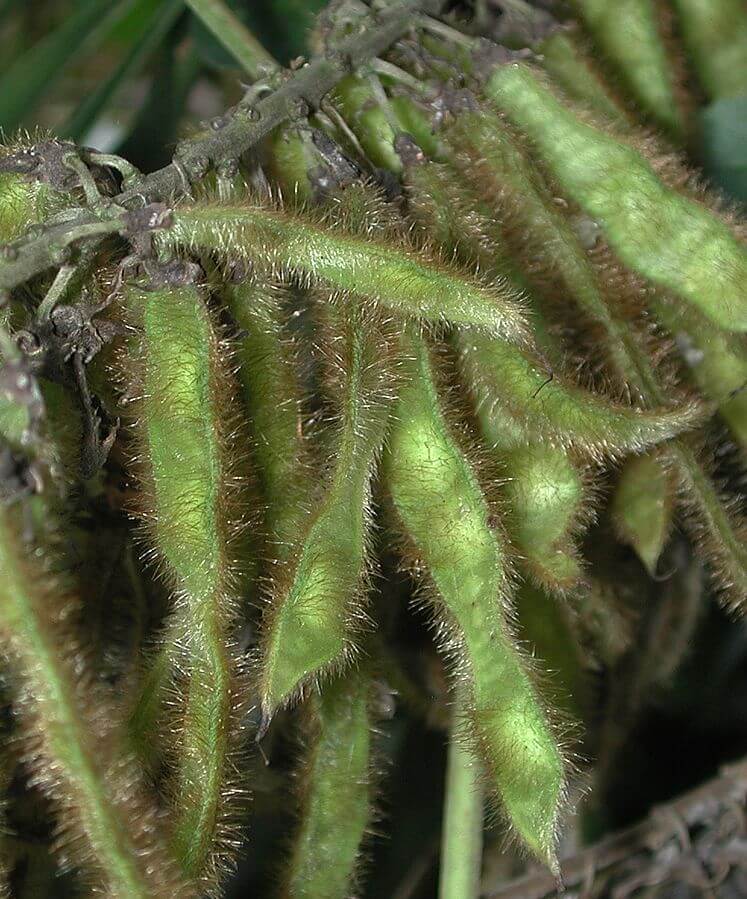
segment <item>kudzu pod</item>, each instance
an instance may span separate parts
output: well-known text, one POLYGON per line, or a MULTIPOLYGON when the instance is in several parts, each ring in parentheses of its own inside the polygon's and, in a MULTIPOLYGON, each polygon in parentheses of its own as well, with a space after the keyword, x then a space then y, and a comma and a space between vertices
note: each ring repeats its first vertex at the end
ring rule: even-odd
POLYGON ((668 450, 671 455, 680 493, 680 503, 686 512, 686 524, 692 536, 694 544, 707 561, 716 579, 716 583, 726 594, 730 607, 741 609, 747 597, 747 527, 742 516, 738 514, 735 503, 724 499, 700 463, 693 448, 683 441, 675 441, 668 450))
MULTIPOLYGON (((629 324, 621 319, 619 309, 612 304, 620 291, 618 284, 607 284, 613 273, 592 263, 567 227, 562 227, 557 215, 548 214, 548 203, 540 204, 542 191, 536 179, 531 179, 523 156, 508 138, 502 139, 500 128, 487 116, 482 126, 473 120, 460 123, 460 146, 465 146, 463 124, 473 126, 475 145, 484 153, 485 167, 474 170, 489 175, 494 165, 500 173, 502 189, 513 194, 510 205, 517 215, 527 216, 525 236, 529 227, 544 227, 546 236, 540 259, 549 256, 555 270, 563 275, 565 287, 592 323, 599 327, 606 347, 611 370, 620 386, 628 384, 650 405, 660 405, 666 398, 653 364, 640 345, 629 324)), ((743 525, 724 504, 712 482, 702 469, 691 449, 679 440, 671 447, 672 459, 687 507, 691 510, 689 520, 699 536, 699 547, 705 550, 720 583, 728 589, 734 603, 739 603, 745 594, 745 557, 741 535, 743 525)), ((495 389, 483 397, 489 408, 499 409, 501 392, 495 389)), ((660 303, 654 293, 655 310, 660 313, 660 303)), ((491 372, 487 360, 482 371, 491 372)))
POLYGON ((372 815, 371 772, 372 768, 371 681, 367 665, 324 684, 321 695, 310 695, 306 710, 308 737, 304 740, 305 758, 300 780, 301 798, 299 820, 281 894, 288 899, 346 899, 354 888, 362 841, 372 815))
POLYGON ((507 481, 502 492, 507 499, 510 510, 507 514, 506 527, 524 562, 538 582, 550 590, 565 590, 577 584, 581 576, 579 561, 572 539, 585 498, 585 485, 578 469, 564 452, 545 446, 525 447, 503 456, 507 481))
POLYGON ((617 403, 566 382, 562 375, 556 375, 540 358, 517 352, 516 348, 479 333, 473 333, 459 340, 460 364, 478 404, 485 407, 485 416, 497 408, 512 418, 515 425, 524 430, 526 443, 538 438, 558 446, 571 448, 597 459, 638 451, 667 440, 696 424, 702 417, 702 410, 694 403, 670 409, 644 409, 617 403))
POLYGON ((358 73, 347 77, 340 82, 335 91, 335 100, 345 120, 351 127, 369 159, 374 165, 396 173, 402 171, 402 162, 395 148, 395 143, 399 127, 396 117, 389 105, 387 97, 380 83, 375 75, 358 73))
POLYGON ((467 680, 470 699, 472 736, 489 773, 491 789, 500 797, 510 821, 524 843, 550 866, 556 868, 555 833, 558 811, 564 792, 563 760, 516 644, 508 621, 510 588, 505 548, 473 468, 458 445, 444 417, 436 391, 428 351, 422 340, 410 332, 408 352, 414 359, 412 373, 403 387, 384 459, 384 478, 403 528, 435 586, 443 620, 446 647, 456 658, 456 672, 467 680))
MULTIPOLYGON (((545 422, 537 433, 520 415, 516 404, 513 414, 505 409, 506 390, 496 391, 491 394, 491 402, 477 402, 477 415, 483 437, 499 459, 506 482, 503 493, 511 500, 506 526, 512 541, 521 554, 520 565, 549 590, 564 592, 581 578, 581 571, 572 536, 584 525, 587 487, 578 465, 562 446, 554 446, 545 439, 545 422)), ((500 258, 503 245, 495 252, 486 232, 490 226, 474 212, 476 198, 453 186, 453 172, 440 166, 418 165, 408 170, 409 186, 417 218, 446 244, 451 241, 486 264, 494 257, 499 257, 498 265, 511 265, 500 258)), ((555 233, 551 216, 543 233, 547 240, 562 247, 566 238, 571 248, 575 246, 573 233, 555 233)), ((501 366, 496 367, 486 345, 485 368, 505 387, 501 366)), ((532 215, 532 183, 521 179, 517 184, 532 215)), ((547 329, 541 329, 543 347, 556 358, 560 356, 547 329)), ((452 339, 462 351, 474 343, 470 336, 457 333, 452 339)), ((465 135, 481 129, 481 121, 467 116, 465 135)), ((583 255, 578 261, 582 276, 589 267, 583 255)), ((598 290, 590 272, 587 287, 591 293, 598 290)), ((606 311, 602 298, 595 295, 593 300, 606 311)), ((535 328, 543 322, 542 315, 535 314, 535 328)), ((545 211, 542 206, 535 216, 540 220, 545 211)), ((524 416, 532 402, 527 399, 524 408, 524 416)), ((502 183, 508 180, 510 169, 502 183)), ((599 401, 591 394, 592 402, 599 401)))
POLYGON ((368 298, 380 305, 411 317, 484 329, 510 340, 526 341, 528 332, 518 296, 502 282, 488 284, 440 260, 434 253, 415 248, 402 239, 389 241, 346 233, 323 221, 304 215, 248 204, 239 206, 211 205, 184 207, 175 211, 171 228, 160 233, 161 249, 185 249, 189 251, 213 251, 223 258, 246 260, 272 276, 283 278, 294 277, 305 287, 327 287, 350 294, 350 300, 368 298))
POLYGON ((598 114, 624 127, 631 125, 631 118, 625 106, 614 93, 606 82, 592 55, 585 46, 579 35, 572 31, 554 30, 539 46, 543 68, 566 94, 575 101, 598 114))
POLYGON ((284 195, 300 205, 311 200, 314 192, 308 173, 315 166, 307 134, 308 130, 301 127, 278 128, 273 132, 269 166, 274 181, 278 183, 284 195))
POLYGON ((332 387, 338 402, 339 424, 329 449, 331 460, 324 490, 299 537, 286 570, 278 576, 265 624, 259 674, 259 692, 265 725, 277 708, 295 697, 310 681, 346 664, 354 650, 353 637, 363 618, 362 601, 366 582, 371 505, 371 479, 392 408, 397 375, 392 329, 372 312, 353 305, 340 310, 339 318, 344 321, 343 334, 327 341, 332 387))
POLYGON ((161 823, 154 808, 148 804, 137 768, 123 751, 115 709, 105 702, 101 687, 68 623, 76 602, 43 570, 50 565, 50 551, 44 546, 35 547, 32 557, 18 536, 24 528, 21 506, 0 506, 0 632, 20 686, 15 700, 29 744, 28 759, 36 781, 57 804, 63 839, 82 839, 82 850, 75 855, 109 896, 122 899, 195 896, 181 881, 160 840, 161 823))
POLYGON ((444 161, 446 154, 442 143, 436 132, 432 117, 425 108, 420 105, 414 97, 404 90, 395 87, 388 90, 389 103, 397 119, 401 131, 410 136, 430 160, 444 161))
POLYGON ((70 202, 66 195, 57 191, 47 183, 35 177, 19 172, 14 162, 18 155, 30 151, 34 143, 18 139, 5 144, 0 144, 0 244, 12 242, 25 233, 29 226, 43 222, 51 215, 61 209, 70 202))
POLYGON ((585 657, 585 649, 579 639, 577 623, 567 604, 558 602, 544 590, 526 582, 519 589, 515 602, 520 638, 528 647, 533 657, 541 660, 542 668, 549 673, 542 685, 554 708, 558 708, 577 721, 584 721, 592 707, 592 686, 586 670, 590 667, 585 657))
POLYGON ((710 100, 715 100, 747 94, 747 8, 742 0, 673 0, 678 16, 678 24, 702 85, 710 100))
MULTIPOLYGON (((467 113, 461 116, 449 134, 450 141, 458 148, 470 179, 476 189, 483 190, 496 218, 502 223, 501 235, 531 275, 533 286, 544 297, 550 297, 557 303, 557 296, 570 295, 592 324, 602 325, 603 348, 611 369, 616 375, 627 367, 629 334, 609 308, 602 283, 578 237, 512 131, 498 116, 483 110, 479 115, 467 113)), ((618 377, 618 387, 626 387, 626 380, 618 377)))
POLYGON ((611 511, 613 522, 621 540, 631 545, 650 574, 655 577, 659 559, 671 530, 674 504, 675 485, 670 467, 664 455, 654 452, 628 458, 622 469, 612 498, 611 511))
POLYGON ((548 590, 563 593, 580 581, 582 572, 573 538, 585 522, 585 511, 588 489, 581 469, 566 450, 535 440, 527 443, 526 432, 498 405, 488 410, 486 406, 477 406, 477 419, 483 439, 493 451, 505 481, 501 492, 507 503, 504 523, 512 542, 519 554, 518 565, 548 590))
POLYGON ((232 283, 225 286, 222 295, 240 330, 236 353, 239 364, 238 375, 253 437, 254 456, 265 506, 265 524, 275 560, 285 560, 296 544, 307 517, 311 478, 306 440, 303 434, 303 407, 298 358, 292 339, 284 330, 283 319, 287 297, 282 289, 269 284, 248 280, 242 283, 232 283))
MULTIPOLYGON (((459 352, 462 369, 484 418, 495 410, 501 428, 508 416, 516 428, 523 430, 526 443, 542 441, 596 458, 639 450, 671 437, 695 424, 703 413, 694 403, 671 409, 643 409, 617 403, 574 384, 557 372, 537 353, 475 331, 457 332, 454 340, 459 352)), ((452 198, 436 166, 415 166, 408 174, 410 188, 416 199, 415 214, 443 240, 461 234, 461 244, 467 246, 480 263, 491 256, 494 243, 486 234, 478 216, 460 216, 458 198, 452 198), (424 197, 440 197, 437 214, 424 197)), ((562 239, 573 237, 572 233, 558 235, 551 220, 544 220, 544 234, 562 247, 562 239)), ((574 284, 587 274, 583 265, 570 262, 568 277, 574 284)), ((582 283, 590 293, 599 291, 592 279, 582 283)), ((535 309, 535 327, 542 324, 542 315, 535 309)), ((601 298, 595 297, 594 302, 606 311, 601 298)), ((526 202, 532 208, 531 196, 526 202)))
POLYGON ((686 114, 673 61, 668 53, 661 29, 662 25, 655 0, 618 0, 614 4, 603 0, 574 0, 574 4, 592 36, 641 109, 666 131, 681 138, 686 130, 686 114))
MULTIPOLYGON (((178 742, 174 748, 176 772, 172 786, 175 798, 174 847, 183 869, 190 878, 211 879, 220 854, 223 822, 228 810, 227 800, 238 698, 238 657, 232 641, 237 572, 235 537, 238 529, 235 505, 236 473, 231 441, 232 405, 227 390, 231 379, 225 368, 226 349, 219 341, 201 290, 193 285, 147 290, 131 287, 126 296, 127 311, 140 332, 140 346, 133 349, 141 367, 138 433, 146 507, 142 510, 150 525, 152 545, 175 592, 176 606, 166 632, 166 655, 183 676, 183 696, 179 700, 178 742)), ((155 665, 166 664, 162 653, 155 665)))
POLYGON ((704 394, 718 405, 719 412, 733 435, 743 448, 747 450, 747 351, 741 342, 732 335, 719 330, 694 310, 688 309, 660 297, 654 297, 650 303, 657 318, 673 336, 685 361, 692 379, 704 394))
POLYGON ((626 266, 691 303, 724 330, 747 331, 747 296, 743 286, 747 277, 747 247, 711 209, 663 184, 638 148, 579 118, 574 111, 563 106, 554 94, 530 68, 519 64, 495 68, 487 83, 486 93, 528 138, 538 156, 567 195, 598 223, 613 249, 626 266))

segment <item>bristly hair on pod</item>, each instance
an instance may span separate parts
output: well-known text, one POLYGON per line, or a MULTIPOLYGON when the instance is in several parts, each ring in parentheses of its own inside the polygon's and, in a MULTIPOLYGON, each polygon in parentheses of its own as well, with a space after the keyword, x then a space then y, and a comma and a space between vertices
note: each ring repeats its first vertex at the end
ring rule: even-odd
POLYGON ((321 307, 324 319, 332 319, 334 328, 322 321, 318 349, 323 355, 327 389, 334 400, 338 420, 324 441, 328 461, 321 479, 323 486, 314 503, 314 507, 287 566, 278 574, 264 625, 263 647, 258 662, 258 678, 265 727, 276 709, 302 695, 310 684, 318 684, 320 676, 343 669, 356 653, 356 635, 369 624, 364 609, 370 568, 371 482, 396 393, 398 369, 396 322, 376 309, 348 302, 345 297, 325 295, 321 307))
POLYGON ((215 202, 176 207, 172 226, 157 235, 162 250, 181 248, 190 252, 212 252, 223 258, 246 260, 274 278, 308 288, 319 287, 347 293, 354 298, 366 297, 409 318, 422 318, 441 325, 453 324, 489 331, 521 344, 530 340, 520 297, 503 279, 484 283, 478 277, 455 266, 453 260, 444 260, 434 247, 415 247, 404 233, 396 240, 366 239, 343 230, 344 216, 333 217, 312 207, 303 213, 285 211, 278 202, 263 200, 236 204, 215 202))
POLYGON ((375 663, 363 662, 358 668, 324 684, 320 695, 310 695, 301 709, 300 746, 301 761, 295 773, 298 816, 296 828, 288 846, 284 868, 280 875, 282 896, 294 899, 331 899, 350 894, 357 888, 365 861, 367 838, 377 817, 374 789, 379 772, 376 725, 378 684, 374 679, 375 663))
POLYGON ((498 797, 521 841, 551 866, 555 866, 555 833, 558 811, 565 791, 564 766, 557 742, 538 701, 510 628, 511 561, 500 531, 500 520, 493 517, 469 459, 464 455, 445 417, 432 376, 432 363, 426 360, 427 349, 418 338, 415 343, 415 364, 418 374, 404 388, 388 442, 383 469, 386 484, 406 540, 414 546, 415 569, 427 573, 435 588, 430 597, 437 611, 437 637, 443 651, 451 659, 455 677, 465 679, 471 701, 469 740, 490 773, 490 793, 498 797))
POLYGON ((16 697, 24 743, 24 762, 31 777, 55 803, 58 851, 62 859, 73 858, 94 890, 105 885, 111 897, 180 897, 192 899, 194 892, 185 885, 164 843, 168 828, 164 817, 148 799, 140 769, 128 752, 124 735, 124 715, 112 696, 95 675, 88 651, 81 643, 74 625, 80 610, 53 556, 55 551, 47 544, 29 565, 28 550, 19 537, 23 528, 21 507, 5 507, 0 520, 0 552, 4 574, 0 602, 4 606, 2 633, 19 680, 16 697))
POLYGON ((181 287, 127 288, 125 303, 131 335, 122 365, 129 379, 128 398, 136 404, 137 417, 132 427, 138 448, 136 464, 141 486, 138 513, 149 547, 147 554, 174 591, 174 608, 164 631, 162 644, 143 685, 152 695, 141 695, 134 715, 153 715, 156 720, 139 720, 142 727, 158 733, 161 715, 167 722, 166 756, 173 772, 168 782, 178 814, 175 825, 175 848, 187 875, 216 890, 220 873, 236 852, 231 823, 240 789, 235 784, 237 766, 234 760, 247 691, 234 629, 246 550, 241 535, 251 523, 242 504, 244 461, 239 439, 242 428, 230 366, 232 352, 208 308, 204 289, 188 283, 181 287))
POLYGON ((530 142, 533 156, 563 187, 563 194, 573 199, 596 221, 623 262, 657 286, 666 288, 697 307, 723 329, 742 333, 747 327, 747 305, 741 287, 747 267, 747 246, 728 221, 690 196, 661 182, 644 150, 626 133, 619 135, 610 123, 596 120, 587 111, 567 106, 542 74, 525 65, 495 68, 486 85, 486 92, 530 142))

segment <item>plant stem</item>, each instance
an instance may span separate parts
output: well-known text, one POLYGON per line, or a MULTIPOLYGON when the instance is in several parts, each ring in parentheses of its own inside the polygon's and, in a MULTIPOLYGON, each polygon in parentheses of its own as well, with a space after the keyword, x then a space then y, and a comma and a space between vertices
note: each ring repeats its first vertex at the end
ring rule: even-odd
MULTIPOLYGON (((304 117, 307 110, 319 109, 324 99, 344 77, 386 50, 412 27, 419 13, 438 14, 445 0, 400 0, 383 11, 373 13, 357 34, 343 41, 329 54, 319 56, 254 105, 242 102, 227 119, 224 127, 181 142, 177 147, 174 162, 150 174, 134 189, 127 190, 112 200, 114 204, 130 207, 179 197, 189 190, 191 180, 199 180, 209 168, 224 161, 237 159, 268 136, 278 125, 295 116, 304 117)), ((16 242, 13 258, 0 258, 0 290, 13 288, 54 264, 55 251, 79 239, 92 238, 120 230, 123 225, 112 220, 104 221, 82 208, 70 221, 44 230, 43 235, 16 242)))
POLYGON ((229 7, 221 0, 185 0, 185 2, 206 27, 242 66, 253 81, 259 80, 275 72, 280 67, 270 53, 266 50, 229 7))
POLYGON ((465 687, 459 685, 453 713, 448 754, 441 850, 439 899, 478 899, 482 856, 483 801, 478 779, 477 762, 473 754, 462 745, 460 735, 463 714, 466 708, 465 687))

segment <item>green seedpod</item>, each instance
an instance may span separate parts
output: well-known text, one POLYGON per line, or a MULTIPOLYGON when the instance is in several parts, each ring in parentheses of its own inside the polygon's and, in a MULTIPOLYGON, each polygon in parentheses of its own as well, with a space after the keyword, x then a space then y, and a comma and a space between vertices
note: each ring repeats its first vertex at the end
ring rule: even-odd
MULTIPOLYGON (((649 407, 664 402, 666 395, 654 367, 629 323, 625 322, 615 301, 620 291, 617 283, 609 283, 612 274, 609 268, 593 263, 572 233, 543 200, 538 180, 529 177, 526 160, 515 144, 503 137, 494 119, 486 117, 482 127, 475 121, 473 130, 487 167, 482 168, 483 177, 489 175, 493 166, 501 173, 501 189, 513 195, 509 208, 527 219, 522 234, 530 227, 540 226, 547 236, 540 257, 552 256, 556 276, 560 274, 570 295, 602 334, 611 372, 619 386, 630 385, 649 407)), ((678 439, 671 447, 672 458, 692 528, 698 535, 698 547, 708 557, 719 584, 726 589, 733 604, 740 604, 745 593, 745 558, 741 535, 744 526, 725 504, 689 446, 678 439)), ((500 414, 506 393, 497 382, 489 390, 484 383, 476 394, 483 407, 480 414, 483 419, 491 408, 501 422, 506 418, 500 414)), ((487 356, 480 368, 484 378, 493 371, 487 356)), ((467 347, 480 344, 480 335, 471 335, 467 347)), ((658 294, 653 294, 654 309, 660 314, 658 294)), ((738 408, 742 396, 738 393, 731 399, 738 408)), ((732 407, 731 415, 737 414, 737 408, 732 407)), ((719 333, 709 322, 709 329, 719 333)))
POLYGON ((21 728, 28 745, 27 761, 35 781, 55 803, 64 829, 59 836, 63 850, 71 840, 80 843, 75 856, 97 886, 116 899, 190 897, 196 895, 183 884, 161 840, 162 823, 147 799, 138 768, 125 753, 117 708, 103 690, 71 625, 72 612, 78 604, 65 587, 46 571, 55 566, 50 548, 40 544, 30 549, 20 537, 27 526, 21 503, 0 507, 0 635, 19 686, 15 698, 21 728))
POLYGON ((343 321, 342 337, 330 337, 323 342, 328 361, 329 386, 338 410, 339 422, 329 446, 330 463, 321 495, 316 501, 293 548, 288 565, 278 574, 266 618, 259 670, 259 691, 265 724, 280 706, 294 699, 312 681, 330 671, 344 667, 354 652, 354 637, 364 620, 363 605, 369 559, 368 548, 371 512, 371 480, 392 409, 398 379, 396 349, 392 325, 357 305, 340 307, 338 319, 343 321))
MULTIPOLYGON (((164 649, 155 662, 156 670, 170 663, 184 681, 176 709, 175 775, 171 787, 175 798, 174 849, 187 877, 211 882, 223 849, 221 843, 223 822, 230 809, 232 763, 240 682, 238 655, 233 643, 234 614, 238 581, 236 540, 241 516, 236 497, 237 475, 233 437, 236 423, 230 391, 231 377, 226 368, 227 351, 218 337, 201 288, 186 286, 147 290, 134 286, 127 290, 126 309, 138 335, 130 342, 137 369, 131 391, 139 393, 136 434, 140 446, 143 505, 141 512, 149 528, 152 550, 175 591, 176 605, 166 629, 164 649)), ((139 702, 157 718, 146 723, 158 728, 159 698, 145 694, 139 702)), ((158 689, 165 683, 162 670, 146 679, 146 688, 158 689)))
POLYGON ((238 374, 253 439, 253 452, 265 508, 265 526, 274 562, 283 562, 297 543, 307 515, 312 478, 307 443, 303 430, 303 397, 298 356, 293 340, 284 327, 284 315, 288 297, 283 289, 271 283, 248 281, 225 285, 222 295, 240 330, 236 353, 239 364, 238 374))
POLYGON ((692 304, 725 331, 747 331, 747 297, 743 288, 747 272, 747 248, 727 223, 705 204, 663 183, 639 148, 607 133, 562 104, 547 84, 530 68, 520 64, 495 68, 486 85, 487 94, 530 141, 537 155, 567 195, 598 223, 614 251, 627 267, 692 304))
POLYGON ((681 140, 687 129, 687 113, 683 96, 678 84, 677 61, 671 57, 662 29, 663 24, 661 6, 656 0, 621 0, 611 3, 606 0, 573 0, 580 17, 641 110, 665 131, 681 140))
POLYGON ((678 25, 708 99, 715 100, 747 94, 747 8, 742 0, 672 0, 678 15, 678 25))
POLYGON ((505 545, 472 465, 457 442, 444 416, 436 389, 430 356, 424 342, 411 331, 408 336, 408 354, 413 357, 412 372, 402 391, 384 459, 384 478, 403 529, 414 547, 420 567, 428 572, 435 588, 446 649, 455 656, 456 675, 467 679, 469 699, 469 727, 464 729, 487 768, 491 792, 501 800, 509 820, 525 845, 556 871, 555 833, 558 811, 564 795, 564 768, 561 754, 529 675, 526 663, 518 651, 509 620, 510 583, 505 545))
POLYGON ((459 339, 460 366, 479 406, 485 406, 485 417, 497 409, 501 416, 508 414, 516 426, 524 430, 526 443, 537 440, 574 450, 593 459, 618 456, 631 451, 636 452, 665 441, 697 424, 703 418, 703 411, 697 403, 689 403, 672 408, 647 409, 616 403, 568 382, 561 374, 556 374, 542 359, 485 335, 476 332, 459 339))
POLYGON ((655 577, 659 560, 671 530, 675 495, 675 480, 671 471, 669 461, 664 454, 654 451, 628 459, 620 472, 611 504, 612 519, 621 540, 631 545, 650 574, 655 577))
POLYGON ((577 584, 581 578, 581 569, 573 538, 583 520, 586 492, 583 476, 565 452, 549 446, 527 446, 501 456, 505 466, 506 483, 502 491, 508 505, 506 528, 521 556, 523 563, 536 581, 550 591, 564 592, 577 584))
POLYGON ((538 46, 543 67, 557 85, 573 100, 600 115, 624 127, 631 126, 631 117, 623 102, 618 98, 601 73, 591 53, 577 32, 568 30, 555 30, 538 46))
POLYGON ((435 251, 413 247, 404 236, 377 239, 346 233, 321 216, 292 214, 284 210, 247 203, 240 205, 202 205, 175 210, 172 228, 160 233, 158 240, 163 250, 180 248, 193 251, 214 251, 222 258, 247 260, 264 272, 282 278, 294 277, 302 286, 327 288, 347 293, 351 301, 367 298, 386 308, 411 317, 418 317, 434 322, 480 328, 514 341, 525 342, 529 337, 520 300, 515 291, 502 282, 485 283, 467 272, 447 263, 435 251))
POLYGON ((591 262, 585 247, 510 127, 496 115, 485 111, 461 116, 450 132, 449 138, 461 155, 474 189, 487 190, 487 201, 494 210, 494 217, 501 222, 500 235, 526 270, 531 272, 532 286, 544 298, 571 297, 590 323, 597 326, 608 365, 620 388, 627 388, 627 379, 618 375, 627 368, 629 332, 616 318, 608 304, 603 283, 591 262))
POLYGON ((742 448, 747 450, 747 350, 739 338, 715 328, 709 321, 695 311, 661 297, 653 297, 651 305, 656 316, 673 336, 693 380, 706 397, 714 401, 718 406, 719 413, 742 448))
POLYGON ((0 244, 12 242, 22 235, 32 225, 43 222, 53 214, 71 203, 69 196, 56 190, 47 183, 33 176, 18 172, 12 162, 17 155, 30 151, 36 141, 18 138, 6 143, 0 143, 0 244))
POLYGON ((307 127, 294 125, 276 129, 272 136, 268 169, 275 182, 279 185, 283 195, 295 205, 301 206, 311 200, 314 192, 309 176, 310 171, 318 164, 310 144, 310 131, 307 127))
POLYGON ((559 603, 544 590, 525 582, 520 587, 515 601, 520 639, 527 643, 532 656, 540 661, 536 665, 547 673, 543 686, 554 707, 559 709, 575 721, 584 721, 593 707, 592 685, 588 670, 589 664, 585 657, 585 650, 579 638, 579 626, 567 604, 559 603))
POLYGON ((386 94, 377 77, 372 74, 353 74, 342 80, 338 85, 335 92, 335 101, 346 122, 350 125, 367 156, 374 166, 395 172, 402 171, 402 162, 395 146, 399 125, 396 116, 391 108, 386 94))
POLYGON ((484 404, 475 410, 482 438, 492 450, 505 482, 500 490, 505 503, 505 528, 519 555, 518 566, 531 576, 532 580, 551 592, 563 594, 581 581, 582 572, 574 539, 585 523, 589 487, 583 469, 566 450, 535 440, 528 442, 526 432, 499 405, 489 409, 484 404))
POLYGON ((431 159, 437 161, 444 161, 447 155, 444 147, 436 132, 432 116, 410 93, 402 89, 392 88, 389 92, 389 103, 397 119, 401 131, 410 136, 424 153, 431 159))
MULTIPOLYGON (((454 335, 463 373, 474 395, 483 420, 495 412, 498 428, 505 427, 505 417, 510 417, 515 428, 523 430, 525 444, 539 440, 561 448, 572 449, 591 458, 600 458, 643 449, 691 427, 702 418, 702 411, 696 403, 687 403, 672 409, 642 409, 616 402, 575 384, 557 370, 541 354, 473 330, 468 332, 458 331, 454 335)), ((464 204, 444 183, 445 172, 440 166, 420 165, 408 170, 408 181, 416 217, 445 241, 453 234, 462 253, 485 265, 493 257, 497 265, 507 268, 510 279, 516 277, 510 262, 504 262, 505 244, 493 242, 485 232, 487 220, 475 213, 461 215, 464 204)), ((582 254, 576 263, 571 259, 568 263, 568 279, 588 290, 591 301, 612 321, 599 294, 599 288, 582 254)), ((547 217, 543 220, 545 238, 558 246, 557 257, 566 239, 571 247, 578 245, 571 231, 557 233, 555 219, 547 217)), ((535 308, 533 324, 548 356, 557 356, 539 310, 535 308)), ((533 200, 530 194, 526 201, 531 210, 533 200)), ((546 214, 542 205, 536 218, 546 214)), ((479 120, 473 126, 480 130, 479 120)))
POLYGON ((360 847, 372 816, 372 685, 369 667, 365 665, 325 684, 320 695, 312 694, 305 703, 306 733, 300 783, 299 820, 281 892, 286 899, 346 899, 354 888, 360 859, 360 847))

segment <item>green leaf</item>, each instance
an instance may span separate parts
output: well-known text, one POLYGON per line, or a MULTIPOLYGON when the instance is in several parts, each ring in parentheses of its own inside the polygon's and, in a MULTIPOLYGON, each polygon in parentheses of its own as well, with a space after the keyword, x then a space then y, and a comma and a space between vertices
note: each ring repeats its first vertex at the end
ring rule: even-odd
POLYGON ((132 36, 132 45, 126 54, 107 79, 103 81, 95 91, 89 95, 80 103, 60 130, 61 135, 79 141, 92 126, 100 114, 126 80, 136 75, 162 41, 176 20, 182 9, 182 0, 168 0, 154 4, 152 0, 140 0, 138 5, 142 14, 137 19, 138 29, 132 36))
POLYGON ((702 141, 705 171, 714 182, 733 197, 742 201, 747 201, 747 94, 739 96, 722 98, 708 105, 701 113, 702 141))
POLYGON ((89 0, 77 8, 76 12, 67 17, 60 26, 34 45, 16 61, 0 80, 0 127, 8 131, 15 129, 29 112, 34 108, 50 85, 56 82, 61 72, 84 48, 88 49, 107 33, 111 16, 121 10, 122 3, 109 0, 89 0))

